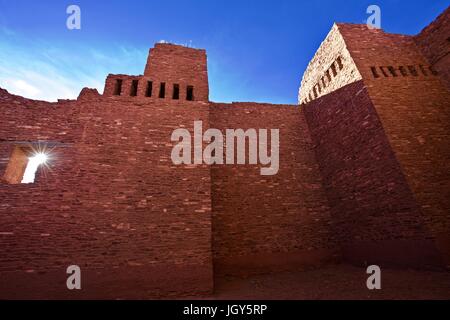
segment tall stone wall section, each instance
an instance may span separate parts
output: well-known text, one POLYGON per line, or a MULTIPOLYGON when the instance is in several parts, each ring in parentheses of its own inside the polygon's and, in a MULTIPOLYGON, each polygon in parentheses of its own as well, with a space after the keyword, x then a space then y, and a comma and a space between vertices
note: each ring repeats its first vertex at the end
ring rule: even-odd
POLYGON ((442 80, 441 76, 426 59, 418 48, 413 37, 386 33, 381 30, 367 30, 366 26, 344 25, 339 27, 347 44, 348 49, 362 75, 370 97, 383 127, 391 147, 402 168, 403 172, 410 187, 423 212, 426 225, 431 231, 440 250, 448 262, 450 257, 450 185, 450 148, 448 142, 450 138, 450 93, 442 80))
POLYGON ((237 274, 285 269, 302 266, 312 266, 338 259, 339 255, 338 245, 333 237, 330 214, 305 117, 297 106, 250 103, 214 104, 210 107, 210 126, 223 132, 227 129, 279 129, 280 141, 279 170, 276 175, 266 176, 260 174, 261 165, 213 165, 211 170, 213 218, 213 251, 215 272, 237 274))
POLYGON ((335 233, 339 240, 344 260, 359 265, 373 264, 387 266, 412 266, 431 267, 443 264, 431 238, 431 234, 425 224, 423 215, 403 174, 402 169, 393 152, 363 81, 358 81, 310 103, 303 108, 315 147, 316 155, 331 208, 331 215, 335 233))
POLYGON ((423 29, 421 33, 414 37, 416 43, 423 54, 445 84, 450 90, 450 7, 442 13, 438 18, 425 28, 423 29))
POLYGON ((173 295, 211 293, 213 286, 211 242, 211 187, 210 168, 206 165, 175 166, 171 159, 172 146, 171 135, 174 129, 185 128, 192 131, 194 121, 203 119, 204 127, 208 127, 209 109, 208 102, 177 100, 168 97, 155 99, 139 96, 97 96, 95 91, 83 90, 78 100, 50 104, 16 97, 2 91, 0 100, 1 124, 1 163, 2 175, 16 146, 46 145, 51 152, 50 169, 41 168, 34 184, 10 184, 3 180, 0 186, 0 214, 1 218, 0 239, 0 297, 5 298, 148 298, 173 295), (70 265, 79 265, 82 272, 82 290, 69 291, 66 286, 66 268, 70 265))

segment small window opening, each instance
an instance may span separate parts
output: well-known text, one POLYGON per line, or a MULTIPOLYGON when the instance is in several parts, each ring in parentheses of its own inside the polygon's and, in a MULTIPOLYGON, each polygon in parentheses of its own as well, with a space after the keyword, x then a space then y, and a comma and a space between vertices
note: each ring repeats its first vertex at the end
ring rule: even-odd
POLYGON ((160 86, 159 94, 159 98, 165 98, 165 83, 161 83, 160 86))
POLYGON ((179 98, 179 84, 174 84, 173 87, 173 94, 172 98, 176 100, 180 99, 179 98))
POLYGON ((329 69, 326 71, 326 76, 328 80, 328 83, 332 82, 331 81, 331 77, 329 69))
POLYGON ((389 66, 387 67, 389 72, 390 72, 393 77, 397 77, 398 76, 394 67, 393 66, 389 66))
POLYGON ((192 86, 187 86, 186 99, 186 100, 191 101, 195 100, 194 99, 194 87, 192 86))
POLYGON ((377 71, 376 69, 377 68, 372 66, 371 69, 372 73, 375 78, 379 78, 380 76, 377 71))
POLYGON ((121 95, 122 87, 123 80, 121 79, 117 79, 115 83, 114 92, 113 94, 117 96, 120 96, 121 95))
POLYGON ((139 80, 132 80, 132 83, 130 92, 130 96, 137 96, 137 93, 139 80))
POLYGON ((152 95, 152 81, 147 81, 147 84, 145 96, 147 97, 151 97, 152 95))
POLYGON ((333 63, 331 66, 331 68, 333 76, 334 78, 337 74, 337 72, 335 64, 333 63))
POLYGON ((16 146, 13 150, 4 175, 3 180, 10 184, 21 184, 34 183, 36 178, 36 174, 40 166, 44 165, 48 162, 48 157, 47 153, 43 151, 39 152, 31 152, 31 149, 16 146))
POLYGON ((338 64, 339 70, 342 70, 343 69, 343 65, 341 57, 338 57, 336 60, 338 64))
POLYGON ((418 73, 415 67, 416 66, 408 65, 408 69, 413 76, 418 76, 418 73))
POLYGON ((317 98, 318 96, 315 85, 313 88, 313 92, 314 98, 317 98))
POLYGON ((422 71, 423 75, 428 76, 428 74, 424 66, 423 65, 419 65, 420 70, 422 71))
POLYGON ((326 88, 325 78, 323 77, 322 76, 321 80, 323 88, 326 88))

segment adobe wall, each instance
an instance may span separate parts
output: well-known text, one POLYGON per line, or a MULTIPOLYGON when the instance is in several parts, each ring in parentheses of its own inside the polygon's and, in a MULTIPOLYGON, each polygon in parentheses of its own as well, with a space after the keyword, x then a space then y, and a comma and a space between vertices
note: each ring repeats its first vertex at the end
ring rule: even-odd
POLYGON ((156 44, 155 47, 150 49, 144 75, 134 76, 120 74, 116 75, 110 74, 107 78, 105 84, 104 95, 109 96, 118 95, 115 91, 117 80, 122 80, 122 89, 119 96, 129 96, 134 94, 139 97, 145 97, 152 100, 156 100, 160 99, 161 85, 164 85, 165 98, 170 99, 174 99, 175 86, 178 86, 179 96, 177 99, 183 101, 189 100, 187 93, 190 86, 193 90, 193 96, 191 100, 209 102, 209 90, 207 68, 206 50, 189 48, 177 45, 169 44, 156 44), (137 82, 136 93, 131 93, 133 80, 137 82))
POLYGON ((260 165, 213 165, 211 170, 212 184, 213 252, 215 273, 242 274, 316 265, 338 258, 337 247, 331 228, 331 219, 307 124, 303 115, 297 106, 250 103, 241 103, 225 104, 212 103, 210 109, 210 126, 223 132, 227 129, 279 129, 280 141, 280 167, 277 175, 265 176, 260 174, 260 165))
POLYGON ((440 78, 450 90, 450 6, 433 22, 421 31, 421 33, 414 37, 415 41, 422 53, 428 61, 439 74, 440 78))
POLYGON ((430 233, 424 224, 423 214, 418 206, 403 174, 402 169, 391 149, 390 144, 363 82, 358 81, 307 104, 303 108, 311 134, 326 192, 331 208, 332 223, 342 248, 342 253, 345 260, 358 265, 374 264, 388 266, 430 266, 441 265, 440 258, 430 238, 430 233))
POLYGON ((0 183, 0 212, 1 220, 0 241, 0 297, 5 298, 148 298, 182 293, 197 294, 212 292, 212 284, 210 170, 206 165, 174 166, 170 158, 172 147, 170 139, 173 130, 180 127, 192 128, 194 119, 203 119, 206 127, 208 118, 208 105, 200 102, 180 103, 164 100, 151 102, 138 98, 97 98, 62 104, 39 103, 14 97, 1 97, 0 110, 4 116, 1 122, 1 168, 2 173, 14 146, 20 141, 55 141, 59 143, 52 152, 51 169, 40 173, 36 183, 12 185, 0 183), (85 290, 69 291, 66 287, 66 267, 72 264, 80 265, 82 272, 82 285, 85 290))
POLYGON ((339 31, 337 24, 334 24, 329 33, 318 49, 314 56, 309 63, 303 75, 299 91, 298 100, 298 104, 305 104, 317 98, 330 93, 346 85, 362 79, 360 74, 351 56, 346 47, 346 43, 339 31))
POLYGON ((439 72, 433 69, 417 47, 413 37, 386 33, 380 30, 368 31, 366 26, 342 25, 340 29, 349 50, 366 84, 368 92, 393 151, 402 168, 407 181, 424 214, 425 222, 430 229, 443 256, 450 261, 450 205, 450 164, 448 160, 450 156, 449 140, 450 136, 450 93, 441 80, 439 72))

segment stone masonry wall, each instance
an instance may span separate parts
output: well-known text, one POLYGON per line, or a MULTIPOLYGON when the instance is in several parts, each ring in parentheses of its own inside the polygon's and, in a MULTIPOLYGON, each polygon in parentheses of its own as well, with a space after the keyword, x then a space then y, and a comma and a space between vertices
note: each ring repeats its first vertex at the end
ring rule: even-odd
POLYGON ((331 30, 308 65, 301 82, 298 99, 299 104, 304 104, 317 98, 330 93, 346 85, 356 81, 361 80, 361 76, 353 61, 347 49, 343 38, 338 29, 338 25, 334 24, 331 30))
POLYGON ((372 264, 387 266, 426 266, 443 265, 432 241, 430 232, 424 224, 424 217, 402 173, 402 169, 390 147, 388 140, 363 82, 359 81, 309 103, 303 108, 311 133, 325 188, 331 208, 331 215, 335 233, 339 239, 345 260, 359 265, 372 264))
POLYGON ((379 30, 369 30, 365 25, 335 24, 304 73, 297 106, 244 103, 221 104, 209 102, 206 51, 159 43, 151 50, 143 76, 108 75, 103 96, 91 89, 84 89, 77 100, 61 100, 57 103, 35 101, 12 95, 0 88, 0 291, 0 298, 150 298, 173 295, 210 293, 213 289, 213 274, 245 274, 309 266, 342 259, 359 265, 374 264, 420 267, 439 266, 450 261, 450 176, 448 62, 448 10, 417 37, 389 34, 379 30), (195 120, 203 120, 203 129, 280 129, 280 169, 275 176, 260 175, 261 165, 173 165, 171 158, 173 143, 170 139, 173 129, 186 128, 192 133, 195 120), (49 167, 41 166, 34 184, 13 183, 15 175, 24 165, 28 152, 46 147, 51 153, 49 167), (82 269, 82 291, 69 291, 66 287, 66 268, 74 263, 82 269))
POLYGON ((369 32, 366 26, 343 25, 339 28, 343 35, 350 53, 362 75, 371 99, 392 149, 401 166, 407 181, 424 214, 425 223, 430 229, 443 256, 450 262, 450 219, 448 214, 450 210, 450 150, 448 142, 450 138, 450 94, 439 75, 429 64, 418 48, 413 37, 386 33, 380 30, 369 32))
POLYGON ((315 265, 338 258, 338 246, 333 237, 329 210, 305 117, 296 106, 292 106, 251 103, 214 104, 210 108, 210 126, 223 132, 227 129, 280 129, 280 167, 277 175, 265 176, 260 174, 260 165, 215 165, 211 168, 213 220, 213 251, 215 272, 234 274, 277 270, 310 265, 315 265))
POLYGON ((414 39, 419 48, 428 61, 438 73, 440 78, 450 90, 450 7, 428 26, 422 30, 420 34, 414 37, 414 39))
POLYGON ((0 104, 0 111, 7 116, 2 119, 2 132, 1 157, 3 170, 14 145, 20 142, 42 140, 44 144, 54 140, 59 143, 52 151, 51 170, 40 170, 36 183, 12 185, 0 183, 0 213, 1 219, 0 242, 0 294, 2 298, 146 298, 186 293, 195 294, 211 292, 212 284, 210 168, 204 165, 174 166, 170 158, 172 146, 170 137, 173 130, 180 127, 192 128, 193 120, 202 119, 207 127, 209 113, 207 104, 192 101, 187 109, 184 103, 161 101, 149 102, 143 98, 100 98, 62 104, 39 103, 8 96, 4 94, 0 104), (83 291, 69 291, 66 287, 66 267, 72 264, 80 265, 82 272, 83 291), (68 133, 73 121, 77 129, 68 133))

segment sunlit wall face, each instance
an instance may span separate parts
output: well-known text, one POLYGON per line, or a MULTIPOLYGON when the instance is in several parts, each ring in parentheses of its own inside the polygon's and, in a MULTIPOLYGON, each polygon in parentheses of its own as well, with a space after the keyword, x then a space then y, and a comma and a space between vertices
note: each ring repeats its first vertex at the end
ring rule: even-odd
POLYGON ((34 183, 37 170, 40 165, 45 164, 48 158, 46 154, 42 153, 38 153, 32 157, 30 157, 22 179, 21 183, 34 183))

